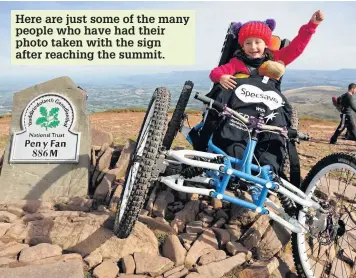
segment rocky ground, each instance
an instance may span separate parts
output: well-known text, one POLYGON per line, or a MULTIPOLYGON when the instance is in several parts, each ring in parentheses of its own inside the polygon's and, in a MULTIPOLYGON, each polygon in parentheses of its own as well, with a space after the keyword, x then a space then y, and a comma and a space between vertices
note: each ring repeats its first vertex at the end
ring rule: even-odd
MULTIPOLYGON (((90 173, 90 196, 86 198, 75 198, 59 204, 36 201, 19 201, 0 205, 0 277, 62 277, 75 278, 90 277, 105 278, 128 277, 213 277, 237 277, 241 278, 254 277, 296 277, 289 240, 291 235, 283 227, 263 216, 234 205, 194 194, 183 194, 158 184, 149 193, 149 198, 130 237, 126 239, 118 239, 112 232, 115 210, 122 188, 123 180, 126 169, 144 113, 111 113, 91 114, 91 126, 102 131, 93 131, 92 164, 90 173)), ((355 142, 339 140, 339 145, 329 145, 328 140, 338 123, 315 120, 301 120, 300 125, 303 132, 309 133, 312 137, 311 142, 302 142, 298 147, 304 175, 319 159, 332 152, 341 151, 353 152, 356 148, 355 142)), ((10 121, 8 117, 0 120, 0 134, 7 136, 10 121)), ((190 114, 189 121, 192 126, 200 120, 200 114, 190 114)), ((247 200, 252 199, 246 192, 228 192, 247 200)), ((174 146, 187 146, 179 134, 174 146)))

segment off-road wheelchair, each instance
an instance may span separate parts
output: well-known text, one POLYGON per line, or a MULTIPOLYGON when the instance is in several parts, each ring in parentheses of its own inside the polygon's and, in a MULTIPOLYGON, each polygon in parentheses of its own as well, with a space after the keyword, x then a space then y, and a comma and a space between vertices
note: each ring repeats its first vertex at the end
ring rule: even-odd
MULTIPOLYGON (((187 81, 184 86, 173 115, 168 124, 168 118, 171 96, 167 88, 157 88, 150 101, 138 136, 135 150, 127 172, 120 202, 117 209, 114 227, 114 231, 119 238, 125 238, 129 236, 148 195, 148 191, 154 183, 159 182, 177 191, 200 194, 235 204, 269 216, 271 220, 278 222, 292 232, 291 242, 294 259, 298 273, 301 277, 325 277, 337 272, 349 275, 354 264, 353 249, 347 236, 356 228, 355 223, 351 225, 349 213, 354 209, 354 203, 356 199, 356 184, 353 178, 356 172, 356 159, 352 154, 336 153, 327 156, 316 163, 301 184, 295 184, 273 172, 270 165, 261 165, 253 163, 254 153, 261 132, 277 133, 289 140, 309 139, 292 127, 281 127, 265 124, 263 117, 251 117, 247 119, 238 112, 208 95, 196 93, 195 99, 205 104, 206 109, 201 122, 192 128, 185 126, 185 108, 193 89, 193 82, 187 81), (246 126, 250 136, 243 157, 233 157, 228 155, 212 142, 213 133, 208 138, 206 151, 196 150, 191 135, 194 130, 199 136, 201 130, 209 124, 206 116, 209 111, 214 111, 220 115, 232 118, 246 126), (193 146, 193 150, 171 150, 172 143, 178 132, 182 133, 193 146), (251 193, 252 202, 226 194, 226 189, 243 190, 251 193), (281 207, 268 197, 272 195, 278 196, 282 205, 281 207)), ((222 52, 220 63, 229 58, 235 50, 229 45, 230 35, 228 31, 222 52)), ((281 42, 278 47, 283 47, 281 42)))

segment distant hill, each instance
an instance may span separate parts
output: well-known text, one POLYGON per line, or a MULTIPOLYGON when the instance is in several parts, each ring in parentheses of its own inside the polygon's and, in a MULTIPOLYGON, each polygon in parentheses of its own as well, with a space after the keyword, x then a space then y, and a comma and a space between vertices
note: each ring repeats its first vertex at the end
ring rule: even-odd
POLYGON ((345 92, 345 89, 339 87, 327 86, 312 86, 284 91, 284 96, 285 94, 289 101, 294 107, 296 107, 300 116, 309 116, 314 118, 331 119, 339 119, 339 112, 336 110, 331 101, 331 97, 340 95, 345 92))
MULTIPOLYGON (((193 91, 198 91, 202 93, 207 93, 210 88, 211 84, 209 77, 210 70, 199 70, 195 71, 175 71, 167 73, 156 73, 148 74, 119 76, 114 74, 90 76, 83 74, 78 78, 75 76, 70 76, 74 82, 87 90, 89 95, 88 102, 88 109, 91 112, 132 107, 137 107, 142 108, 146 107, 155 88, 160 87, 166 87, 172 92, 172 105, 175 105, 185 81, 190 80, 194 83, 194 87, 193 91)), ((347 85, 352 82, 356 82, 356 69, 324 70, 299 70, 287 69, 282 81, 281 90, 287 95, 290 102, 298 108, 300 115, 328 119, 339 119, 339 114, 333 106, 331 102, 331 96, 340 94, 346 91, 347 85)), ((5 76, 0 76, 0 115, 11 112, 13 97, 13 93, 19 90, 45 81, 50 79, 43 79, 39 80, 30 78, 13 81, 5 76)), ((201 103, 191 98, 188 104, 188 109, 201 109, 201 103)))
MULTIPOLYGON (((282 81, 282 90, 287 90, 297 88, 315 86, 332 86, 346 88, 349 83, 356 82, 356 69, 324 70, 301 70, 287 69, 282 81)), ((125 77, 116 78, 106 77, 105 83, 112 84, 124 84, 130 86, 160 86, 183 85, 186 80, 192 80, 196 89, 209 89, 211 84, 209 77, 210 70, 198 70, 196 71, 175 71, 167 73, 134 75, 125 77)))

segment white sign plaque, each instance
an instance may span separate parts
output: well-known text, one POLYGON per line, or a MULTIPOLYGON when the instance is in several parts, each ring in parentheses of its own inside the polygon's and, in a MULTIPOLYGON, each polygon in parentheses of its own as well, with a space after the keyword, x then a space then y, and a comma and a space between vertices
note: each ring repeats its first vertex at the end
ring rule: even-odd
POLYGON ((22 131, 17 132, 13 135, 10 158, 10 163, 78 163, 79 159, 80 133, 73 132, 71 129, 76 120, 73 106, 69 100, 63 96, 55 93, 47 93, 39 96, 32 100, 27 106, 23 112, 21 121, 22 125, 22 131))

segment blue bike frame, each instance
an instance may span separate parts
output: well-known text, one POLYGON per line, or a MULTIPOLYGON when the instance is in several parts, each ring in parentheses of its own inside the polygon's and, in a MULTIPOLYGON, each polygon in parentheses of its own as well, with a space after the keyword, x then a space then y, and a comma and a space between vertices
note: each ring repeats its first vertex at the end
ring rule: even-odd
MULTIPOLYGON (((276 189, 276 184, 272 181, 271 168, 269 165, 259 166, 252 163, 255 148, 257 143, 257 139, 249 139, 248 143, 245 149, 244 154, 242 159, 229 156, 212 142, 212 136, 208 143, 208 152, 222 155, 226 158, 224 162, 223 176, 219 171, 207 170, 206 173, 213 181, 213 185, 216 187, 215 192, 212 193, 212 197, 230 202, 240 206, 245 207, 265 215, 268 211, 264 207, 264 203, 267 197, 269 189, 276 189), (252 189, 251 192, 253 203, 228 195, 224 193, 231 178, 235 178, 236 177, 260 185, 261 189, 256 185, 252 185, 252 189), (251 174, 252 171, 259 172, 261 173, 261 178, 251 174)), ((202 122, 192 128, 198 130, 205 124, 202 122)), ((192 141, 188 134, 186 139, 192 146, 192 141)))

